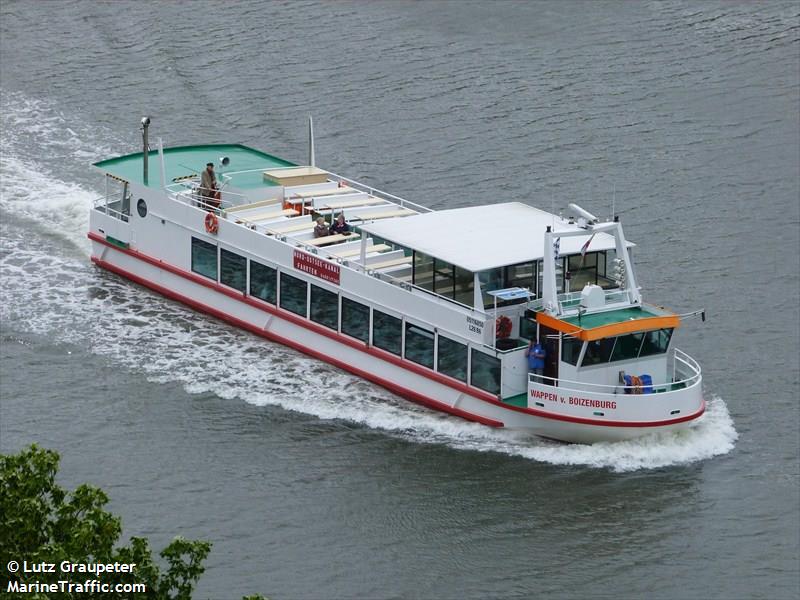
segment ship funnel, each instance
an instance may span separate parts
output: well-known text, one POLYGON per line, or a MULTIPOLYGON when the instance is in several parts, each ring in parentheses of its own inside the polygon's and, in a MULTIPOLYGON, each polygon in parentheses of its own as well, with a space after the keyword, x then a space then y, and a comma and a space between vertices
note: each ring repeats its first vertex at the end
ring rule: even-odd
POLYGON ((148 130, 150 123, 150 117, 145 115, 141 120, 143 143, 143 178, 145 185, 148 183, 148 157, 149 151, 148 134, 148 130))
POLYGON ((308 117, 308 138, 309 148, 308 165, 313 167, 315 164, 314 134, 313 129, 313 120, 311 114, 308 117))

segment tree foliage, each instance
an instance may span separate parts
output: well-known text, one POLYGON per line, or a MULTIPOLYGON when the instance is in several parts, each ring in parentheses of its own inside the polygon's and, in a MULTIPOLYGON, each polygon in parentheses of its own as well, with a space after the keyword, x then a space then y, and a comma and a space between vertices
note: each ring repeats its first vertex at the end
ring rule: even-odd
MULTIPOLYGON (((129 597, 163 600, 182 600, 191 598, 194 586, 204 571, 203 563, 212 548, 209 542, 188 540, 178 537, 159 553, 166 570, 158 565, 145 538, 133 537, 127 545, 118 545, 122 528, 121 519, 104 509, 110 499, 101 489, 84 483, 69 494, 55 482, 60 457, 55 451, 32 446, 15 455, 0 455, 0 587, 0 597, 14 597, 14 593, 8 593, 9 581, 24 584, 35 582, 56 583, 61 579, 83 583, 87 579, 95 579, 113 585, 119 583, 144 583, 147 591, 129 597), (62 561, 87 564, 106 563, 137 563, 132 573, 104 573, 100 575, 81 573, 64 574, 59 567, 62 561), (55 573, 25 573, 22 567, 25 562, 29 565, 55 564, 55 573), (17 561, 21 567, 15 572, 9 572, 8 561, 17 561)), ((120 593, 96 591, 91 592, 23 593, 18 595, 27 599, 56 597, 81 599, 120 598, 120 593)))

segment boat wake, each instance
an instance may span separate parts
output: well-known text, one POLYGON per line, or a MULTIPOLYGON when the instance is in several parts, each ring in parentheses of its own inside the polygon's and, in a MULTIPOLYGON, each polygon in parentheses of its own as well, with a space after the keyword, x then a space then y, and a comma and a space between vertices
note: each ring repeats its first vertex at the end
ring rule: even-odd
POLYGON ((197 313, 93 267, 88 259, 87 212, 100 190, 93 190, 84 164, 96 155, 109 155, 108 149, 94 142, 99 133, 72 129, 52 108, 22 99, 9 103, 7 94, 3 100, 2 158, 0 164, 3 185, 0 199, 2 250, 0 257, 0 319, 18 331, 44 335, 55 341, 75 345, 144 376, 152 382, 180 382, 188 393, 208 393, 261 406, 276 406, 326 419, 348 421, 416 443, 431 443, 474 452, 493 452, 559 465, 577 465, 623 471, 664 467, 695 462, 730 452, 738 436, 723 398, 712 397, 705 415, 687 431, 642 438, 634 441, 587 446, 556 443, 511 430, 494 430, 412 404, 383 389, 313 359, 197 313))

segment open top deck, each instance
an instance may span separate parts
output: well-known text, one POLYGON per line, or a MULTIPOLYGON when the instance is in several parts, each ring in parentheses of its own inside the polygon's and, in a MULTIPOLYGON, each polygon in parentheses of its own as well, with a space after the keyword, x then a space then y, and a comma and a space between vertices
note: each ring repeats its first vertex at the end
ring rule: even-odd
MULTIPOLYGON (((296 167, 294 163, 239 144, 211 144, 164 148, 164 157, 167 185, 194 176, 199 176, 209 161, 217 165, 222 156, 230 158, 231 170, 237 171, 235 186, 242 188, 247 188, 259 186, 273 186, 278 184, 263 179, 262 171, 277 168, 296 167)), ((148 182, 143 181, 143 152, 126 155, 94 163, 95 167, 111 175, 128 182, 135 182, 156 188, 161 187, 159 154, 157 150, 152 150, 148 153, 149 171, 148 182)), ((225 171, 218 171, 216 176, 220 178, 225 171)))

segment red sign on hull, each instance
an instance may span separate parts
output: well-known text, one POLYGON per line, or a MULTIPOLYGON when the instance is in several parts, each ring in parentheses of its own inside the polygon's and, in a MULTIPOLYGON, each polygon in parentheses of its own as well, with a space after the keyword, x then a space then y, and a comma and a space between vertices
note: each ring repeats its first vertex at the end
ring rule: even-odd
POLYGON ((335 284, 339 286, 340 280, 340 267, 313 255, 295 249, 293 257, 293 265, 295 269, 308 273, 316 277, 335 284))

